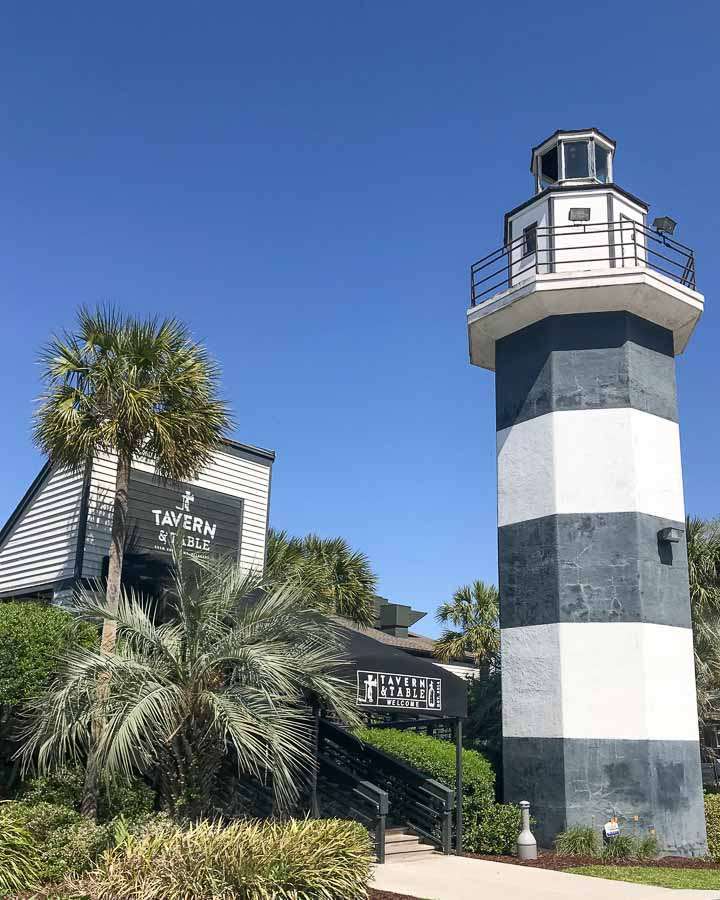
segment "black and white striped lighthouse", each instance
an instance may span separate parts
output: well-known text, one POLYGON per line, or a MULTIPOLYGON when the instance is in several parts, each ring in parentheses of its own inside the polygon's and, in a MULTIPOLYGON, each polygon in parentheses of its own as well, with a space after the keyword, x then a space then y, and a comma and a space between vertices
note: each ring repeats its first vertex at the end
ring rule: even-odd
POLYGON ((504 780, 507 801, 531 801, 539 844, 549 847, 557 833, 570 825, 600 825, 614 813, 639 830, 654 828, 663 849, 685 855, 704 854, 706 846, 698 734, 674 356, 683 352, 702 311, 704 298, 695 290, 694 254, 672 237, 675 223, 666 216, 647 224, 648 205, 613 182, 614 141, 595 129, 557 132, 531 151, 536 194, 505 216, 504 246, 472 266, 472 295, 468 318, 471 363, 496 372, 499 580, 501 602, 504 780))

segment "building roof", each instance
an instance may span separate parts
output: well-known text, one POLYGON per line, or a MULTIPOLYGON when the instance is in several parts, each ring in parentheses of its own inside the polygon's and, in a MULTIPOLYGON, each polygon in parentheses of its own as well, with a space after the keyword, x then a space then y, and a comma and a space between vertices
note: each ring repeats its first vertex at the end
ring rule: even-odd
MULTIPOLYGON (((401 649, 415 655, 433 657, 436 641, 429 637, 411 633, 406 637, 393 635, 376 628, 361 626, 339 617, 334 617, 345 626, 387 645, 401 649)), ((467 660, 458 660, 459 663, 467 660)))

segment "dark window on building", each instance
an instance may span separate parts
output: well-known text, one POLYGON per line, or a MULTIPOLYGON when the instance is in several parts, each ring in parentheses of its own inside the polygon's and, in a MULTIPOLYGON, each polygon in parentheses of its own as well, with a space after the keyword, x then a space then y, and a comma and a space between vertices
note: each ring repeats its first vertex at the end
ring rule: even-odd
POLYGON ((608 150, 595 143, 595 175, 598 181, 605 183, 608 179, 608 164, 609 154, 608 150))
POLYGON ((537 249, 537 223, 533 223, 523 229, 523 255, 524 257, 535 253, 537 249))
POLYGON ((543 154, 540 161, 541 186, 545 187, 557 182, 558 178, 558 149, 556 145, 555 147, 543 154))
POLYGON ((564 178, 568 179, 583 178, 589 177, 589 157, 588 153, 589 145, 587 141, 569 141, 563 143, 565 168, 564 173, 564 178))

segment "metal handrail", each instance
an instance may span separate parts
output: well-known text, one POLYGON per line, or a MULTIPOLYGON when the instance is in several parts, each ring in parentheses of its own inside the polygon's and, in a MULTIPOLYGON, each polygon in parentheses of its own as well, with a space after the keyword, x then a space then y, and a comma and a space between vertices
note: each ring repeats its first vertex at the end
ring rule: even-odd
POLYGON ((322 719, 320 730, 320 751, 326 757, 332 754, 337 765, 358 778, 371 777, 373 784, 387 791, 391 815, 401 818, 419 835, 449 854, 452 848, 452 814, 455 804, 455 792, 447 786, 429 778, 425 774, 379 749, 363 743, 352 734, 322 719))
POLYGON ((322 789, 319 793, 319 811, 325 814, 336 814, 351 818, 362 823, 372 835, 377 863, 385 863, 386 821, 389 809, 388 793, 371 782, 359 778, 353 773, 338 765, 327 755, 318 753, 319 770, 318 779, 322 789))
POLYGON ((664 233, 658 232, 630 219, 621 221, 577 223, 567 225, 537 226, 534 230, 534 247, 525 252, 529 239, 524 233, 471 265, 471 306, 518 283, 527 272, 537 274, 561 271, 578 271, 590 264, 598 270, 597 263, 606 263, 608 268, 623 268, 629 266, 651 268, 694 290, 696 286, 695 258, 692 250, 664 233), (581 258, 567 258, 568 252, 597 250, 599 255, 581 258), (563 246, 563 239, 581 235, 586 236, 590 243, 573 243, 569 246, 563 246), (604 240, 592 241, 593 236, 600 236, 604 240), (579 266, 577 270, 570 270, 569 266, 579 266))

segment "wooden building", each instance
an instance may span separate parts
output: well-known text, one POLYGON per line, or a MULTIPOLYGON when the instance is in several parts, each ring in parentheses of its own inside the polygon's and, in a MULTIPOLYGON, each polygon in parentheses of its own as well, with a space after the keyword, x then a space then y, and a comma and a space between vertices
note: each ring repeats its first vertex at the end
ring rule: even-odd
MULTIPOLYGON (((200 554, 235 554, 244 570, 262 570, 265 558, 273 452, 226 439, 197 479, 189 482, 169 482, 158 479, 151 464, 135 461, 131 474, 129 497, 129 534, 126 562, 147 565, 167 559, 178 531, 188 552, 200 554)), ((0 532, 0 598, 41 598, 61 603, 81 581, 102 577, 106 571, 110 544, 115 478, 115 458, 106 454, 96 456, 83 472, 74 473, 47 462, 0 532)))

